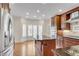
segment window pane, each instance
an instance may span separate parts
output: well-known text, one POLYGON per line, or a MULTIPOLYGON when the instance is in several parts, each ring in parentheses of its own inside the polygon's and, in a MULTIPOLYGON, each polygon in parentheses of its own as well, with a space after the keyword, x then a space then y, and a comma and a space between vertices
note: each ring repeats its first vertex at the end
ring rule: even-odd
POLYGON ((28 36, 32 36, 32 25, 28 25, 28 36))
POLYGON ((39 38, 37 39, 42 39, 42 25, 39 25, 38 28, 38 36, 39 38))
POLYGON ((22 34, 23 32, 22 36, 25 37, 26 37, 26 24, 23 24, 23 30, 22 34))
POLYGON ((33 38, 37 39, 37 25, 33 25, 33 38))

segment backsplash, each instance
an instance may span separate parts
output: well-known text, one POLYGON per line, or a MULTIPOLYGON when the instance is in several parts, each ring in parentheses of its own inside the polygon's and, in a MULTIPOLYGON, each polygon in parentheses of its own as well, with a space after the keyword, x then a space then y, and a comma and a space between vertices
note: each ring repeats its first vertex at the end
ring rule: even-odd
POLYGON ((73 22, 71 25, 71 30, 75 32, 79 32, 79 21, 77 22, 73 22))

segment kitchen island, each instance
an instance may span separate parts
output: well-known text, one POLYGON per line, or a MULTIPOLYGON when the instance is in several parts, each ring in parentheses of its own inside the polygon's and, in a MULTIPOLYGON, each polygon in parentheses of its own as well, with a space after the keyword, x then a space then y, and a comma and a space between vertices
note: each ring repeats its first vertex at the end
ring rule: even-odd
POLYGON ((51 49, 55 49, 55 39, 49 38, 51 37, 43 36, 44 37, 40 40, 41 39, 35 40, 35 52, 36 56, 53 56, 54 55, 51 50, 51 49))

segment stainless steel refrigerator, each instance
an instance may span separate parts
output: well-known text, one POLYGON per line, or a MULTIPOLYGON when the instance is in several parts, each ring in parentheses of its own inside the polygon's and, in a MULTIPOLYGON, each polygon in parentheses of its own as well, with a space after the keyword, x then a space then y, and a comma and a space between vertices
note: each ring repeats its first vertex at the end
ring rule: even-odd
POLYGON ((0 8, 0 56, 12 56, 13 54, 14 41, 13 34, 13 21, 11 16, 10 13, 9 13, 5 10, 2 8, 0 8))

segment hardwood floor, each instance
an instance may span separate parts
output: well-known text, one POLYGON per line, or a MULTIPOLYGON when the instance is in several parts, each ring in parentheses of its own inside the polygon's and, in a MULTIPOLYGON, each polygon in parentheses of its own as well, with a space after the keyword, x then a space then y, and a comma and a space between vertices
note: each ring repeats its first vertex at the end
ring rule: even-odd
POLYGON ((28 41, 16 43, 15 45, 14 52, 14 56, 53 56, 53 52, 50 52, 52 51, 50 50, 55 48, 55 41, 48 40, 47 42, 47 40, 40 42, 35 43, 35 41, 33 40, 28 40, 28 41), (43 42, 45 43, 42 43, 43 42), (41 43, 43 44, 40 44, 41 43), (46 46, 45 47, 45 45, 46 45, 46 46))
POLYGON ((18 43, 16 43, 15 46, 14 52, 14 56, 35 56, 35 41, 33 40, 29 40, 24 42, 18 43))

